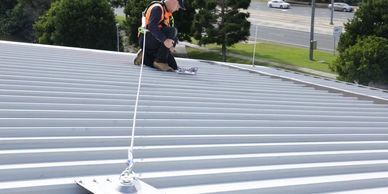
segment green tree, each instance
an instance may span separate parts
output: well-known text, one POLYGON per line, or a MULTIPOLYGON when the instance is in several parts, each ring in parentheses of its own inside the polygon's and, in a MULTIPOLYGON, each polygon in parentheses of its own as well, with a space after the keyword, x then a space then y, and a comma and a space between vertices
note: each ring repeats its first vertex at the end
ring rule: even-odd
POLYGON ((0 11, 1 9, 0 15, 4 14, 6 10, 12 10, 15 5, 16 5, 17 1, 13 0, 4 0, 0 1, 0 11))
POLYGON ((116 46, 116 24, 113 10, 107 0, 61 0, 52 4, 51 8, 44 16, 40 17, 34 27, 36 30, 36 37, 39 43, 88 48, 96 49, 115 50, 116 46))
POLYGON ((34 41, 33 23, 35 22, 38 17, 48 10, 53 0, 12 0, 14 1, 6 0, 2 0, 0 4, 0 35, 6 35, 11 36, 19 40, 31 42, 34 41))
POLYGON ((199 44, 204 44, 215 43, 222 46, 222 50, 223 60, 226 61, 226 57, 227 47, 244 40, 248 39, 250 32, 250 22, 246 19, 249 17, 249 13, 241 11, 247 9, 250 4, 251 0, 194 0, 194 5, 197 9, 197 13, 194 18, 193 24, 194 36, 195 39, 199 40, 199 44))
POLYGON ((345 33, 343 33, 339 42, 338 49, 341 52, 357 43, 357 39, 367 36, 372 36, 370 35, 381 37, 388 38, 388 0, 374 0, 372 1, 368 0, 364 0, 361 4, 359 8, 356 12, 352 20, 345 24, 345 33))
POLYGON ((388 76, 386 69, 387 69, 387 58, 383 56, 387 54, 387 47, 382 45, 387 43, 388 35, 388 0, 373 0, 375 1, 364 0, 355 14, 354 18, 345 24, 345 33, 342 34, 338 46, 339 55, 337 59, 330 67, 339 74, 339 79, 352 82, 356 81, 362 84, 385 82, 388 76))
POLYGON ((126 1, 127 0, 109 0, 109 4, 110 3, 112 7, 118 8, 119 7, 123 7, 125 5, 126 1))
POLYGON ((5 36, 9 35, 9 31, 10 17, 11 14, 13 9, 17 3, 16 1, 12 0, 3 0, 1 1, 0 2, 0 37, 2 40, 5 36))
MULTIPOLYGON (((16 6, 17 2, 18 1, 12 0, 3 0, 1 1, 0 2, 0 18, 3 22, 5 19, 5 18, 9 17, 10 14, 15 6, 16 6)), ((0 23, 0 25, 3 25, 3 23, 0 23)))
POLYGON ((373 83, 379 83, 388 84, 388 39, 380 37, 369 36, 365 38, 358 40, 356 44, 341 52, 339 57, 337 58, 335 62, 337 65, 333 67, 335 71, 339 73, 339 79, 342 80, 351 82, 356 81, 361 84, 367 85, 372 82, 373 83))
POLYGON ((138 29, 141 25, 141 21, 142 13, 147 6, 148 4, 152 2, 152 0, 144 0, 138 1, 140 0, 128 0, 124 10, 124 12, 126 16, 126 21, 124 22, 125 28, 129 36, 129 43, 133 45, 138 45, 138 29))
POLYGON ((184 1, 186 10, 180 10, 174 13, 174 15, 175 25, 179 32, 178 35, 179 40, 184 40, 190 42, 191 42, 191 38, 193 35, 192 26, 195 14, 196 14, 195 9, 195 7, 193 7, 193 1, 195 0, 186 0, 184 1))

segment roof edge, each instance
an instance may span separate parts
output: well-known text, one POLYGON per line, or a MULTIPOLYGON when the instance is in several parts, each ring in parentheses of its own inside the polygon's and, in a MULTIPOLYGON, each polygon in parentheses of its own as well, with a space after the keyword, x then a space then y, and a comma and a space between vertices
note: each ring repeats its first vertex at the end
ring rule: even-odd
POLYGON ((69 50, 82 51, 87 51, 97 53, 115 54, 122 55, 128 55, 128 53, 124 52, 110 51, 106 50, 102 50, 86 48, 82 48, 66 46, 50 45, 34 43, 27 43, 11 41, 0 40, 0 44, 16 45, 23 46, 29 46, 47 48, 53 48, 69 50))
MULTIPOLYGON (((246 64, 247 67, 245 67, 239 66, 233 63, 211 61, 201 60, 208 63, 212 63, 224 66, 235 68, 246 71, 253 72, 268 76, 275 77, 300 83, 306 84, 320 90, 328 90, 332 92, 340 92, 344 94, 346 96, 356 97, 360 99, 367 100, 371 100, 379 104, 388 104, 388 99, 383 97, 371 95, 369 95, 357 92, 336 87, 332 86, 324 85, 308 81, 290 77, 281 75, 278 75, 270 73, 256 69, 250 69, 254 67, 247 65, 246 64), (249 69, 248 66, 250 67, 249 69)), ((385 90, 377 88, 369 87, 370 86, 365 86, 363 87, 375 90, 385 91, 385 90)), ((337 82, 339 82, 340 81, 330 79, 330 80, 337 82)), ((317 77, 305 74, 303 74, 308 76, 315 77, 317 77)), ((342 83, 346 84, 346 81, 342 83)), ((328 79, 330 78, 324 78, 324 79, 328 79)), ((353 85, 356 86, 357 88, 357 85, 353 85)))

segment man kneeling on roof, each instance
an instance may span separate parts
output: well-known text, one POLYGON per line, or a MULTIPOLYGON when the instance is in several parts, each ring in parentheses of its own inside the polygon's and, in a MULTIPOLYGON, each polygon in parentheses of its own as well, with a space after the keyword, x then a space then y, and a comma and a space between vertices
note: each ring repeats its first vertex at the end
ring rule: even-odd
POLYGON ((178 67, 174 57, 171 53, 171 49, 173 49, 178 42, 177 35, 177 30, 174 26, 174 20, 172 14, 180 9, 185 9, 184 4, 184 0, 163 0, 159 2, 153 1, 146 9, 142 21, 142 27, 139 28, 139 44, 142 49, 143 47, 144 29, 149 30, 146 32, 145 51, 140 49, 137 54, 136 58, 134 60, 134 65, 141 65, 142 59, 142 52, 144 52, 144 64, 153 67, 162 71, 174 71, 178 69, 178 67))

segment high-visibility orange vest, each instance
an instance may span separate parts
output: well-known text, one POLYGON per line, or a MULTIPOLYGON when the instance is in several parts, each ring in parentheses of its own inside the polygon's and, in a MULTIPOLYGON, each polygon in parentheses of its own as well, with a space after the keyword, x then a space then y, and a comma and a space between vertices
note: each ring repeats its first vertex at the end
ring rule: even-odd
POLYGON ((172 14, 173 13, 168 12, 165 8, 161 2, 154 2, 146 9, 145 20, 145 27, 148 28, 150 16, 151 16, 151 11, 154 7, 159 6, 161 8, 162 12, 161 20, 160 20, 159 24, 159 28, 162 28, 163 26, 163 25, 168 27, 172 26, 170 25, 170 21, 172 14))
POLYGON ((140 36, 143 32, 143 28, 144 28, 148 29, 149 21, 151 15, 151 11, 155 6, 159 6, 161 8, 162 12, 161 20, 160 21, 158 26, 161 28, 164 26, 169 27, 174 26, 174 20, 172 14, 166 10, 164 5, 162 2, 154 1, 145 9, 145 13, 142 18, 142 26, 138 28, 138 36, 140 36))

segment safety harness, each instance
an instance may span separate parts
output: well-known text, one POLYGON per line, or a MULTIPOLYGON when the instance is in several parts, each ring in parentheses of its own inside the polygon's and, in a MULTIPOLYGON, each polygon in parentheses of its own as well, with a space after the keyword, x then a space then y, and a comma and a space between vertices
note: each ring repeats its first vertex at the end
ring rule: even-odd
POLYGON ((164 27, 174 27, 174 18, 172 14, 173 13, 168 12, 163 1, 153 1, 148 5, 143 13, 142 20, 142 24, 138 29, 138 36, 140 36, 143 32, 144 34, 144 29, 148 29, 148 26, 150 22, 151 11, 154 7, 158 6, 160 7, 162 11, 161 20, 159 21, 159 25, 158 25, 160 29, 164 27))

